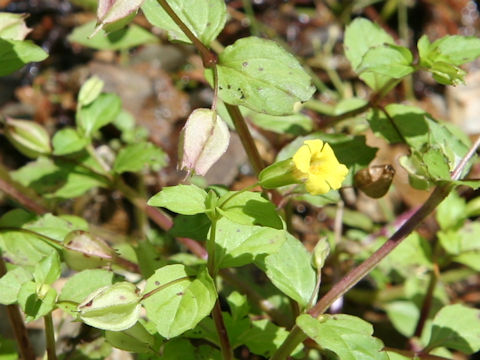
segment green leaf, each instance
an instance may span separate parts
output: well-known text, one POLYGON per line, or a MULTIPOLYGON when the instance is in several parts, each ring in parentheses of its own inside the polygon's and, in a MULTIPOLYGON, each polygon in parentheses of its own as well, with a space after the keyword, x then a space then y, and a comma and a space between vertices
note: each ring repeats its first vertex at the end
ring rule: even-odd
POLYGON ((430 340, 427 346, 428 349, 431 349, 442 346, 460 351, 466 354, 472 354, 480 349, 480 310, 466 307, 460 304, 446 306, 439 311, 433 320, 430 340))
POLYGON ((364 72, 369 71, 379 74, 391 77, 391 78, 400 79, 414 72, 415 69, 412 65, 413 57, 410 51, 406 48, 390 44, 385 44, 387 45, 370 48, 365 54, 356 72, 360 74, 364 72))
POLYGON ((169 231, 170 234, 175 237, 185 237, 193 239, 200 241, 205 241, 211 224, 210 220, 205 214, 201 213, 202 214, 190 215, 179 215, 174 218, 173 223, 174 221, 173 227, 169 231))
POLYGON ((287 233, 287 239, 276 253, 267 256, 262 263, 257 260, 257 265, 263 270, 275 286, 285 294, 296 301, 302 306, 306 306, 312 298, 316 283, 316 274, 312 266, 311 255, 305 248, 300 241, 291 235, 287 233))
POLYGON ((42 216, 37 218, 33 221, 26 223, 21 227, 35 232, 56 240, 62 242, 69 233, 74 230, 88 230, 88 224, 85 223, 75 222, 75 217, 71 215, 70 220, 50 214, 46 214, 42 216))
MULTIPOLYGON (((274 115, 286 115, 295 113, 297 103, 309 100, 315 90, 311 83, 311 79, 294 56, 289 53, 273 41, 252 37, 238 39, 234 44, 229 46, 220 54, 217 66, 219 90, 218 95, 224 102, 235 105, 242 105, 256 112, 274 115)), ((211 85, 213 77, 211 70, 206 70, 206 75, 211 85)))
POLYGON ((138 290, 135 285, 127 282, 119 282, 96 290, 88 296, 82 303, 78 305, 79 317, 88 325, 101 329, 115 331, 121 331, 130 328, 136 323, 140 316, 141 306, 139 302, 141 297, 138 294, 138 290))
POLYGON ((1 248, 3 258, 8 258, 10 263, 20 266, 33 271, 33 268, 45 257, 56 251, 55 248, 48 244, 40 238, 34 235, 28 233, 16 231, 0 232, 0 250, 1 248))
MULTIPOLYGON (((253 321, 251 328, 240 337, 240 339, 249 349, 253 353, 268 358, 280 347, 288 335, 289 333, 285 328, 279 327, 267 319, 253 321)), ((303 344, 299 343, 292 353, 292 356, 298 355, 303 348, 303 344)))
POLYGON ((24 40, 9 40, 0 38, 0 62, 2 65, 0 69, 0 76, 5 76, 19 69, 28 63, 41 61, 47 58, 48 54, 40 47, 34 44, 33 42, 24 40))
POLYGON ((388 317, 397 331, 406 337, 410 338, 414 334, 417 323, 420 316, 420 311, 418 307, 411 301, 393 301, 395 302, 388 303, 385 307, 388 317))
POLYGON ((372 48, 386 44, 394 44, 394 39, 378 25, 364 18, 355 18, 347 27, 345 33, 344 48, 346 57, 350 62, 354 70, 358 69, 366 53, 372 48))
MULTIPOLYGON (((208 46, 214 40, 223 29, 227 19, 227 12, 224 0, 168 0, 167 2, 181 20, 193 33, 202 43, 208 46)), ((191 43, 187 36, 184 33, 165 11, 157 0, 146 0, 142 6, 142 9, 147 19, 151 24, 167 31, 170 40, 191 43)))
POLYGON ((121 100, 117 95, 104 93, 99 95, 94 102, 81 108, 76 115, 76 122, 78 127, 84 132, 86 137, 91 137, 93 133, 97 131, 102 127, 112 122, 119 113, 121 109, 121 100))
POLYGON ((145 328, 139 321, 135 325, 128 329, 124 330, 120 332, 106 330, 105 335, 106 341, 115 347, 122 350, 131 352, 136 353, 148 353, 153 352, 154 338, 145 328))
POLYGON ((261 225, 283 230, 283 223, 276 210, 274 205, 268 200, 263 197, 261 193, 248 191, 242 192, 233 192, 235 191, 224 194, 218 201, 218 211, 230 220, 239 224, 248 225, 261 225))
POLYGON ((282 134, 301 135, 308 133, 313 130, 313 122, 310 117, 301 113, 293 114, 294 115, 277 116, 253 112, 249 112, 247 115, 255 125, 267 130, 282 134))
POLYGON ((330 350, 338 355, 339 359, 346 360, 388 360, 387 354, 382 350, 384 346, 380 339, 372 337, 373 331, 372 325, 362 319, 352 316, 343 314, 333 315, 322 315, 318 320, 309 315, 303 314, 298 317, 296 322, 305 334, 311 338, 324 349, 330 350))
POLYGON ((263 227, 237 224, 225 218, 221 218, 217 223, 215 239, 216 245, 215 257, 216 259, 215 263, 218 268, 233 267, 242 266, 253 262, 258 255, 276 253, 286 239, 286 231, 263 227))
POLYGON ((166 165, 166 155, 163 150, 148 142, 141 142, 139 143, 129 145, 121 150, 120 151, 114 163, 113 169, 116 173, 131 172, 139 172, 147 166, 152 166, 157 165, 158 167, 162 167, 166 165))
POLYGON ((37 319, 47 314, 53 310, 55 306, 55 302, 57 294, 54 288, 47 284, 37 284, 31 280, 22 284, 18 294, 18 302, 26 316, 26 321, 29 322, 37 319))
POLYGON ((113 272, 101 269, 87 269, 89 270, 84 270, 72 276, 65 284, 59 297, 59 301, 71 302, 76 303, 80 303, 90 294, 100 288, 112 285, 114 273, 113 272))
MULTIPOLYGON (((430 245, 426 239, 420 236, 417 232, 413 232, 397 247, 393 251, 387 260, 381 262, 381 268, 387 271, 388 270, 395 271, 403 276, 403 277, 408 278, 413 272, 419 268, 426 269, 431 269, 433 265, 432 258, 432 251, 430 245)), ((381 245, 379 241, 378 247, 381 245)))
POLYGON ((468 216, 467 207, 465 199, 461 197, 455 191, 451 191, 445 200, 443 200, 437 208, 435 216, 442 230, 455 229, 459 227, 463 224, 465 220, 468 216))
POLYGON ((165 287, 143 300, 143 304, 147 312, 148 319, 156 324, 157 330, 163 337, 171 338, 193 328, 204 318, 210 313, 216 300, 217 295, 213 281, 205 269, 203 270, 194 277, 189 278, 190 274, 184 266, 179 264, 175 265, 169 265, 159 269, 147 280, 144 295, 164 285, 165 287))
POLYGON ((426 35, 423 35, 418 44, 420 59, 422 65, 432 63, 437 61, 441 61, 458 66, 474 60, 480 55, 480 39, 476 37, 455 35, 445 36, 437 40, 430 44, 426 35))
POLYGON ((84 149, 88 143, 88 139, 84 137, 80 136, 76 130, 72 128, 64 128, 56 132, 52 140, 52 144, 54 149, 53 155, 65 155, 73 153, 80 151, 84 149))
POLYGON ((95 31, 96 21, 91 21, 74 29, 72 33, 68 37, 68 41, 88 47, 101 50, 118 50, 127 49, 144 44, 157 42, 159 39, 148 31, 137 25, 133 24, 125 28, 107 34, 101 29, 96 35, 91 38, 88 37, 95 31))
MULTIPOLYGON (((388 34, 378 25, 364 18, 356 18, 346 27, 344 44, 345 54, 355 72, 359 73, 361 63, 365 55, 370 49, 387 44, 394 44, 393 38, 388 34)), ((359 76, 370 87, 374 90, 380 90, 387 84, 392 77, 388 75, 377 74, 370 72, 364 72, 359 76)))
POLYGON ((60 277, 61 271, 61 264, 59 256, 57 252, 53 252, 40 261, 35 268, 33 275, 36 283, 41 284, 48 284, 50 285, 54 282, 60 277))
POLYGON ((31 273, 26 270, 22 267, 16 267, 12 270, 8 271, 5 275, 0 278, 0 304, 5 305, 9 305, 14 303, 17 301, 17 297, 22 284, 32 279, 31 273))
POLYGON ((174 212, 185 215, 192 215, 205 212, 206 210, 205 201, 207 197, 207 193, 202 189, 194 185, 178 185, 176 186, 164 187, 161 191, 148 200, 148 205, 166 208, 174 212))

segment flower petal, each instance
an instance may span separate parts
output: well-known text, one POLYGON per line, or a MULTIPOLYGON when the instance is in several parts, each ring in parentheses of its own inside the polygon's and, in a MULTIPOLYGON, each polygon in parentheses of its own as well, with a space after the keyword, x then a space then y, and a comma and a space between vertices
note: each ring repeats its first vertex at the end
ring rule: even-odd
POLYGON ((320 176, 310 175, 308 179, 305 184, 306 189, 310 194, 314 195, 318 195, 328 193, 331 189, 330 185, 327 182, 323 176, 320 176))
POLYGON ((311 155, 312 154, 308 145, 304 144, 297 151, 293 157, 293 161, 296 168, 301 172, 306 174, 308 173, 310 169, 310 165, 311 155))

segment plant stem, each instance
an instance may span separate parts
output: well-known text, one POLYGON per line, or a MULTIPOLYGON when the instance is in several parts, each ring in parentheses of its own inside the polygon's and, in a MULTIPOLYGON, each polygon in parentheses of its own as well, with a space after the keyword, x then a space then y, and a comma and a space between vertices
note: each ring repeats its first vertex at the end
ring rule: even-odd
MULTIPOLYGON (((233 359, 233 350, 231 347, 226 329, 224 322, 219 300, 218 296, 217 298, 214 307, 212 310, 212 315, 217 333, 219 338, 222 355, 224 360, 229 360, 233 359)), ((209 274, 215 282, 215 278, 217 274, 217 270, 215 262, 216 232, 217 219, 212 219, 211 223, 212 223, 210 230, 210 235, 207 239, 207 249, 208 255, 207 266, 209 274)))
POLYGON ((56 354, 55 339, 53 321, 51 312, 44 316, 45 331, 46 337, 46 343, 47 359, 50 360, 56 360, 57 358, 56 354))
POLYGON ((246 152, 255 174, 259 174, 262 169, 264 168, 264 164, 252 137, 245 120, 238 107, 236 106, 225 103, 228 112, 231 117, 234 124, 235 128, 238 133, 243 146, 246 152))
MULTIPOLYGON (((17 304, 6 305, 6 308, 8 319, 13 331, 17 344, 17 348, 19 352, 20 356, 23 360, 35 360, 35 356, 33 348, 28 337, 27 331, 19 308, 17 304)), ((4 276, 7 272, 6 266, 0 252, 0 278, 4 276)))
POLYGON ((25 208, 34 212, 38 214, 44 214, 49 212, 47 208, 36 200, 32 199, 29 189, 25 188, 19 184, 16 184, 10 177, 7 169, 0 164, 0 191, 6 194, 7 196, 21 204, 25 208))
POLYGON ((414 336, 416 337, 420 337, 422 333, 427 319, 430 312, 434 295, 434 291, 438 281, 440 275, 440 271, 438 265, 434 263, 434 267, 430 275, 430 279, 428 287, 425 295, 420 313, 420 316, 415 329, 414 336))
POLYGON ((231 347, 226 328, 223 320, 223 316, 221 310, 219 299, 217 297, 214 307, 212 311, 212 315, 220 342, 220 346, 223 360, 233 360, 233 350, 231 347))
POLYGON ((170 6, 166 0, 158 0, 159 3, 165 11, 179 27, 189 39, 200 53, 203 63, 204 67, 209 68, 213 67, 217 63, 217 59, 216 55, 207 48, 192 32, 186 25, 178 16, 175 12, 170 6))

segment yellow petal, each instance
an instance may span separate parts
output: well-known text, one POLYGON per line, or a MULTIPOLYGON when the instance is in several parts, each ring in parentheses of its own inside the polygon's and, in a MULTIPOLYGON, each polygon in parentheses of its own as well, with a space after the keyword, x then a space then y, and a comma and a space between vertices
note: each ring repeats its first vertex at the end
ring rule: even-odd
POLYGON ((310 194, 315 195, 319 195, 328 193, 331 189, 329 185, 325 180, 323 176, 312 176, 311 174, 305 184, 306 189, 310 194))
POLYGON ((311 153, 310 149, 307 145, 303 144, 297 151, 293 157, 293 161, 295 166, 300 172, 304 173, 308 173, 310 168, 311 153))
MULTIPOLYGON (((304 141, 304 145, 305 144, 309 147, 312 154, 319 153, 323 151, 324 144, 322 140, 318 139, 313 139, 315 140, 308 140, 304 141)), ((327 145, 329 144, 325 144, 325 146, 327 145)))

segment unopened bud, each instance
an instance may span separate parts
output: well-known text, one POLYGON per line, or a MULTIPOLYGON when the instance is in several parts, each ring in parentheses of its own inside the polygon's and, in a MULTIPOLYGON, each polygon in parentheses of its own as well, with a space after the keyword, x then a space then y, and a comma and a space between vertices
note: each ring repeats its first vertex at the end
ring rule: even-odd
POLYGON ((197 109, 192 112, 180 134, 179 149, 179 168, 201 175, 205 175, 212 165, 224 154, 228 147, 230 138, 228 128, 224 121, 213 111, 209 109, 197 109))
POLYGON ((78 310, 80 314, 80 318, 87 324, 100 329, 116 331, 121 331, 130 328, 136 323, 139 318, 141 309, 139 292, 135 285, 127 282, 120 282, 112 285, 100 288, 88 296, 82 303, 78 305, 78 310))
POLYGON ((111 263, 116 255, 113 249, 101 239, 81 230, 76 230, 69 233, 64 240, 64 257, 65 261, 70 268, 77 271, 105 266, 111 263))
POLYGON ((7 118, 5 124, 6 124, 4 133, 13 146, 23 154, 31 158, 36 158, 39 156, 49 154, 52 150, 50 142, 50 138, 46 130, 40 125, 32 121, 7 118))

